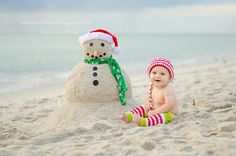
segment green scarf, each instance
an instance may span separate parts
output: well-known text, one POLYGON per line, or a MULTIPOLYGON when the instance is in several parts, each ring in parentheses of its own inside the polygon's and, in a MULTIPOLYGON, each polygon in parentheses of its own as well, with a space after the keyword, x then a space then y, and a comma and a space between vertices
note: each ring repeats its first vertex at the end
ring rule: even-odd
POLYGON ((124 78, 121 72, 120 66, 119 65, 116 61, 116 60, 112 58, 112 56, 109 57, 104 59, 85 59, 84 62, 90 64, 108 64, 110 68, 111 72, 117 83, 117 86, 119 90, 119 98, 122 105, 125 105, 126 104, 126 100, 125 93, 128 89, 126 85, 125 79, 124 78))

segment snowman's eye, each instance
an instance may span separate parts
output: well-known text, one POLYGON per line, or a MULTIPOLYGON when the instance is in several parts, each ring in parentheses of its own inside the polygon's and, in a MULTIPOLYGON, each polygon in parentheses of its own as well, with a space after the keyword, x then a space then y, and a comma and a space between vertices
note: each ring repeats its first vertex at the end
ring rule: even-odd
POLYGON ((103 43, 101 43, 101 46, 104 47, 106 45, 103 43))
POLYGON ((92 48, 93 44, 92 42, 88 44, 90 45, 88 46, 91 46, 92 48))

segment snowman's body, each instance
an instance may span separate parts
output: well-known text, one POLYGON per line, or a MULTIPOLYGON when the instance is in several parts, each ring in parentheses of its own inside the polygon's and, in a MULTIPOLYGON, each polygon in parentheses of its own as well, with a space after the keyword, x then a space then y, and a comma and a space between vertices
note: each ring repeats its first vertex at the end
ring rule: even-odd
MULTIPOLYGON (((67 99, 68 102, 73 102, 71 103, 80 102, 102 102, 115 101, 119 101, 119 92, 117 87, 117 83, 111 72, 109 65, 105 64, 94 64, 80 63, 76 66, 75 66, 70 75, 66 83, 65 90, 65 95, 67 99)), ((128 90, 126 93, 126 98, 131 98, 132 94, 130 81, 126 73, 121 69, 123 75, 125 79, 128 90)))
MULTIPOLYGON (((86 63, 83 61, 76 66, 75 66, 68 78, 65 88, 65 95, 68 102, 72 103, 83 102, 81 103, 88 102, 120 102, 119 95, 120 93, 118 87, 118 83, 113 76, 110 68, 112 68, 107 63, 103 64, 99 64, 98 62, 93 62, 92 64, 86 63)), ((82 41, 81 43, 85 61, 86 60, 91 60, 95 59, 104 60, 109 58, 113 59, 112 54, 113 50, 112 45, 113 40, 109 40, 111 36, 98 33, 93 34, 88 33, 81 37, 82 41)), ((128 76, 120 66, 120 70, 126 83, 127 90, 125 94, 126 100, 131 98, 132 94, 131 89, 131 84, 128 76)))

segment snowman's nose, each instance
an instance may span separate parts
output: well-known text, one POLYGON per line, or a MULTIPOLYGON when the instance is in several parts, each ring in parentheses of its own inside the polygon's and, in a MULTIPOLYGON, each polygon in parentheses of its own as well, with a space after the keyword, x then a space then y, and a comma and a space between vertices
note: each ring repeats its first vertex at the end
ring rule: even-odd
POLYGON ((95 50, 94 53, 94 57, 98 57, 100 53, 98 50, 95 50))

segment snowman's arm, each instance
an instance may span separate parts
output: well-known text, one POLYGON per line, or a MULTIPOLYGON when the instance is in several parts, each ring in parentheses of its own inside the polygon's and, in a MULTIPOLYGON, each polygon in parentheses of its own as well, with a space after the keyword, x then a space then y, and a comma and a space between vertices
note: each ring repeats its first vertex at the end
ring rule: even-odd
POLYGON ((72 70, 69 75, 68 80, 68 81, 72 79, 72 78, 76 76, 81 67, 81 64, 77 64, 72 70))

